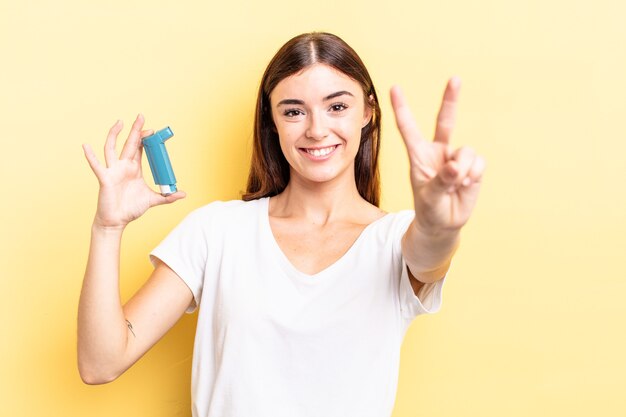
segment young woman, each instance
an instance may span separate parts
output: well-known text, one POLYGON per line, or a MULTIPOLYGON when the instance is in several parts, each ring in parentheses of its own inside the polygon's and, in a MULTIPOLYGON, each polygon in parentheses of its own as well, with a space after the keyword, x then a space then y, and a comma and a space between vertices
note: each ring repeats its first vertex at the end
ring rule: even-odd
POLYGON ((253 155, 247 190, 242 201, 215 202, 194 211, 150 254, 155 268, 147 282, 123 307, 120 303, 118 277, 121 238, 126 225, 141 216, 148 208, 185 197, 182 191, 164 198, 150 190, 141 173, 141 138, 153 132, 143 129, 143 116, 136 119, 119 158, 113 149, 122 124, 112 126, 105 144, 106 167, 100 164, 89 145, 84 146, 86 157, 101 186, 79 308, 78 366, 84 382, 94 384, 109 382, 125 371, 170 329, 185 311, 199 310, 193 362, 193 415, 197 417, 254 416, 361 416, 389 417, 395 397, 401 341, 410 322, 418 315, 439 310, 442 283, 459 240, 459 233, 476 203, 485 161, 468 148, 450 149, 449 142, 455 118, 459 81, 452 78, 446 87, 433 142, 422 139, 400 89, 392 88, 391 98, 396 120, 409 154, 414 210, 386 214, 378 208, 379 194, 378 158, 381 114, 377 95, 367 70, 355 52, 338 37, 325 33, 310 33, 293 38, 276 53, 262 79, 256 108, 253 155))

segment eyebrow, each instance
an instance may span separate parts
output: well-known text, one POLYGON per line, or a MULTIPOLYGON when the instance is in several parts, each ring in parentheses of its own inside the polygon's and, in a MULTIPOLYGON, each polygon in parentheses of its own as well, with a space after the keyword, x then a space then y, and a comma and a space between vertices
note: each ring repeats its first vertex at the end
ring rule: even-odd
MULTIPOLYGON (((277 107, 283 105, 303 105, 305 104, 303 100, 295 99, 285 99, 277 103, 277 107)), ((327 101, 344 95, 348 95, 353 97, 355 96, 351 93, 347 91, 343 90, 344 91, 338 91, 327 96, 323 98, 323 101, 327 101)))

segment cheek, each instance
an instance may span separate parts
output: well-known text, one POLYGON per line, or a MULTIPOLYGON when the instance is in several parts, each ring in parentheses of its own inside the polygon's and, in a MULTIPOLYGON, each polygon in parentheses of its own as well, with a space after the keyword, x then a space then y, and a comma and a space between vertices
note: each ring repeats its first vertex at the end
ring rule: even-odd
POLYGON ((289 158, 289 154, 293 154, 294 150, 294 145, 298 139, 298 135, 296 131, 292 128, 282 126, 278 128, 278 136, 280 147, 282 151, 286 158, 289 158))
POLYGON ((282 126, 277 129, 279 139, 282 145, 284 143, 286 144, 294 141, 295 134, 294 130, 287 127, 282 126))
POLYGON ((362 122, 361 118, 354 116, 356 117, 351 117, 343 122, 341 126, 342 131, 344 134, 350 141, 359 143, 360 139, 362 126, 362 122))

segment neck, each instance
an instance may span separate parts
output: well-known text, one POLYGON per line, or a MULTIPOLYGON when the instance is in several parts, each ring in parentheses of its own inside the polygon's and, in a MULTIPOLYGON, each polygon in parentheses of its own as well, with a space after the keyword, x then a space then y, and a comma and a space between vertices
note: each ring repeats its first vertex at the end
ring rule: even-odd
POLYGON ((272 198, 272 204, 269 209, 275 217, 295 217, 304 218, 315 224, 323 225, 330 222, 354 217, 360 206, 369 205, 359 194, 355 182, 354 176, 325 183, 313 183, 296 176, 292 176, 285 190, 280 194, 272 198))

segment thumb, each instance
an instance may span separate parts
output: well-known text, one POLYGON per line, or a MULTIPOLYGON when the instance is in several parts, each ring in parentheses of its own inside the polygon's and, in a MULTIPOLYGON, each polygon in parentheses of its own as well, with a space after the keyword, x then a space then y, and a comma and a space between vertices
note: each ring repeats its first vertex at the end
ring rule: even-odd
POLYGON ((156 206, 166 204, 170 204, 178 200, 182 199, 186 197, 186 193, 183 191, 178 191, 174 193, 166 196, 164 196, 155 192, 152 196, 150 204, 152 206, 156 206))

